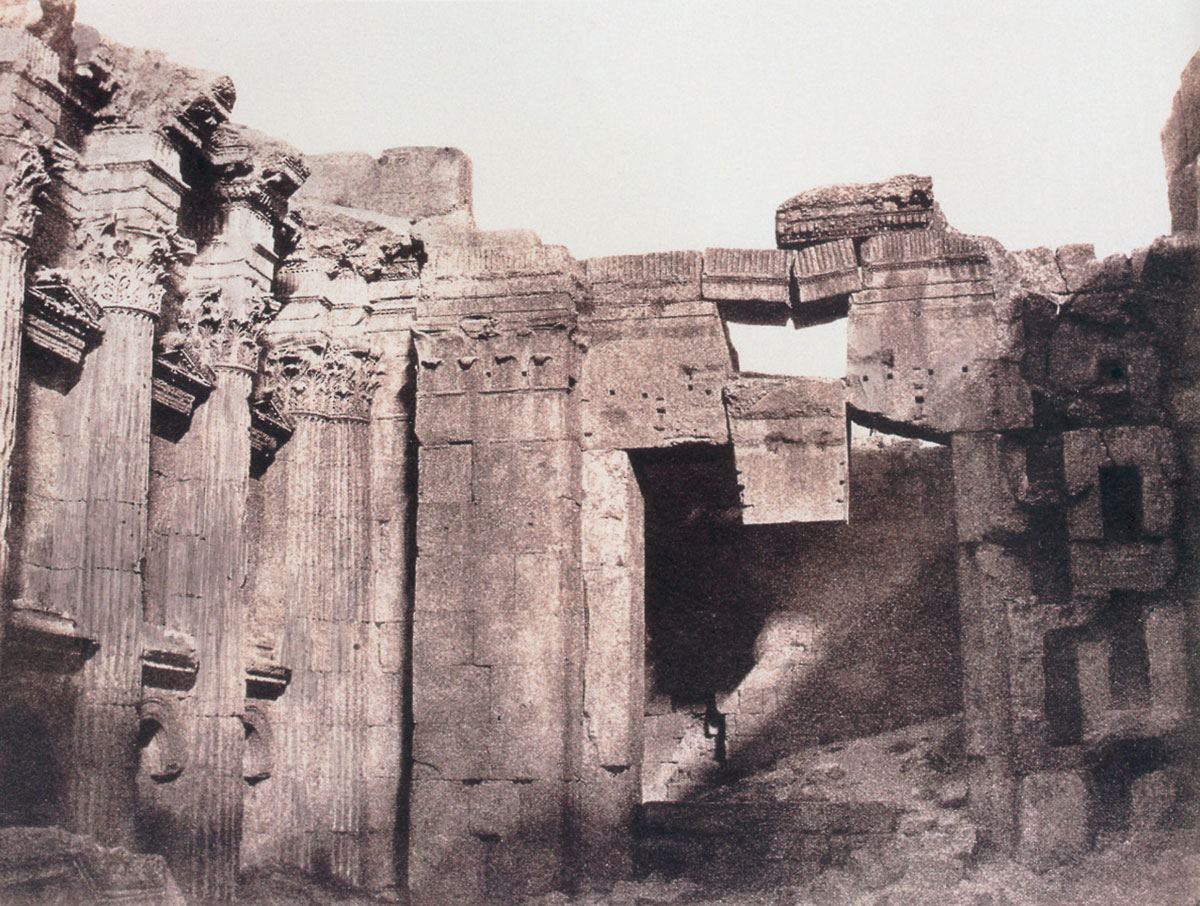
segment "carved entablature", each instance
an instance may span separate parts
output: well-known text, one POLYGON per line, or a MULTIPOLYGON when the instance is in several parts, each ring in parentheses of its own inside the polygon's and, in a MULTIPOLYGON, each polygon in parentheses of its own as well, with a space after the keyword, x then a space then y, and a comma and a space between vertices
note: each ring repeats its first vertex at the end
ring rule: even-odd
POLYGON ((205 366, 196 353, 180 343, 172 348, 162 350, 155 355, 152 376, 152 426, 157 432, 171 435, 175 429, 188 423, 196 407, 205 400, 215 385, 215 378, 211 370, 205 366))
POLYGON ((92 102, 96 122, 101 125, 131 126, 157 132, 181 147, 202 148, 221 124, 227 120, 236 99, 236 90, 229 76, 176 65, 159 52, 122 46, 92 32, 93 39, 86 48, 80 43, 75 69, 77 79, 91 80, 85 97, 92 102))
POLYGON ((312 335, 307 337, 286 339, 268 351, 265 389, 274 393, 286 412, 293 416, 313 416, 331 418, 366 419, 369 414, 371 399, 379 384, 377 373, 379 352, 364 345, 349 345, 332 341, 324 335, 312 335))
POLYGON ((237 368, 252 373, 257 371, 260 347, 259 342, 261 328, 273 308, 272 301, 267 297, 232 298, 219 287, 205 287, 191 292, 184 299, 177 313, 176 320, 179 331, 205 364, 214 368, 237 368))
POLYGON ((251 403, 250 439, 251 443, 251 460, 252 474, 260 474, 273 460, 277 449, 290 438, 294 430, 294 422, 288 415, 273 392, 264 392, 257 395, 251 403))
POLYGON ((33 230, 40 212, 37 203, 40 193, 51 181, 51 162, 47 151, 37 145, 30 145, 24 149, 15 162, 13 172, 5 189, 5 204, 3 220, 0 224, 0 238, 27 244, 32 238, 33 230))
POLYGON ((102 310, 90 300, 72 288, 64 272, 42 268, 34 277, 27 290, 24 317, 25 338, 32 344, 74 366, 80 366, 87 352, 99 343, 103 335, 102 310))
POLYGON ((173 232, 153 232, 123 226, 113 220, 102 220, 85 225, 81 230, 80 259, 77 274, 80 287, 92 301, 106 311, 136 312, 156 320, 161 311, 163 303, 174 282, 174 269, 177 264, 188 261, 194 253, 193 245, 173 232))
POLYGON ((276 229, 283 224, 288 214, 288 200, 308 178, 309 171, 296 150, 285 144, 237 124, 224 124, 213 136, 209 146, 209 159, 220 175, 213 188, 222 206, 243 205, 268 218, 276 229))

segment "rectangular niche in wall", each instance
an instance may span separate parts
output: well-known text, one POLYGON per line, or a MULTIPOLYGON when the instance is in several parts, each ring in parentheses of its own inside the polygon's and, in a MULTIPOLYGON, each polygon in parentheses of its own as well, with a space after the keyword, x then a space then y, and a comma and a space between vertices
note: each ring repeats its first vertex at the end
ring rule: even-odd
POLYGON ((1150 696, 1150 671, 1142 608, 1139 602, 1127 596, 1113 593, 1106 618, 1106 633, 1109 637, 1108 681, 1111 706, 1118 709, 1148 706, 1150 696))
POLYGON ((1143 484, 1141 470, 1137 466, 1108 465, 1100 467, 1099 474, 1103 536, 1106 541, 1125 542, 1135 540, 1142 534, 1143 520, 1143 484))
POLYGON ((1079 680, 1076 642, 1079 630, 1071 628, 1048 631, 1043 642, 1044 707, 1047 724, 1049 743, 1054 746, 1074 745, 1081 740, 1083 725, 1083 711, 1079 680))

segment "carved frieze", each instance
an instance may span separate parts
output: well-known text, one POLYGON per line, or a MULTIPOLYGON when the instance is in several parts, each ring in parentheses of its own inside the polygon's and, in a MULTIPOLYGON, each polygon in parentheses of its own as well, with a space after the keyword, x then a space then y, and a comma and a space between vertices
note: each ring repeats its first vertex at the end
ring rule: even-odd
POLYGON ((81 365, 85 355, 100 342, 103 332, 102 322, 103 312, 97 305, 74 289, 63 271, 43 269, 36 273, 27 290, 24 317, 25 338, 32 344, 72 365, 81 365))
POLYGON ((195 253, 191 243, 172 232, 153 232, 121 225, 112 219, 85 224, 81 232, 80 261, 77 273, 80 287, 92 301, 106 311, 129 311, 157 318, 162 308, 163 302, 172 286, 174 266, 189 259, 195 253))
POLYGON ((379 384, 377 373, 379 352, 364 345, 350 345, 332 341, 322 334, 308 337, 288 339, 268 351, 265 389, 273 393, 289 415, 312 415, 331 418, 365 419, 368 415, 372 397, 379 384))

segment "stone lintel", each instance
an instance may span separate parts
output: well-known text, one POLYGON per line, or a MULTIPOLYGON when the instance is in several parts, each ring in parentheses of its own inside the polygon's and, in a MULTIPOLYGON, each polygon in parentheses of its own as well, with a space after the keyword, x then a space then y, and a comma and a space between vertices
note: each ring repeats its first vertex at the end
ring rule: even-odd
POLYGON ((745 524, 767 524, 822 521, 845 521, 848 511, 848 437, 846 428, 845 387, 841 379, 826 379, 744 375, 725 388, 724 397, 741 490, 742 520, 745 524))

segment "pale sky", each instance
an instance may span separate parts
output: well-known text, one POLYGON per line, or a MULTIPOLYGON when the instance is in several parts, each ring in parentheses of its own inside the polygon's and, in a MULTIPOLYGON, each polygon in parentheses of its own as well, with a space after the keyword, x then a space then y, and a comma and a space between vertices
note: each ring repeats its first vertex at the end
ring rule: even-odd
MULTIPOLYGON (((788 196, 821 184, 876 180, 907 171, 933 176, 935 195, 953 226, 994 236, 1011 248, 1092 241, 1100 254, 1134 249, 1169 231, 1159 134, 1184 65, 1200 45, 1200 4, 1195 0, 1140 0, 868 3, 849 0, 784 3, 637 2, 408 2, 401 0, 78 0, 77 19, 124 43, 161 49, 173 60, 229 74, 239 89, 234 119, 289 141, 304 151, 379 150, 402 145, 448 145, 462 148, 474 161, 475 216, 482 228, 528 227, 581 257, 710 246, 773 247, 773 209, 788 196)), ((750 347, 790 342, 780 329, 759 329, 750 347)), ((813 342, 837 350, 837 326, 813 342)), ((803 370, 840 370, 833 361, 803 370)), ((745 342, 735 337, 747 368, 745 342)))

